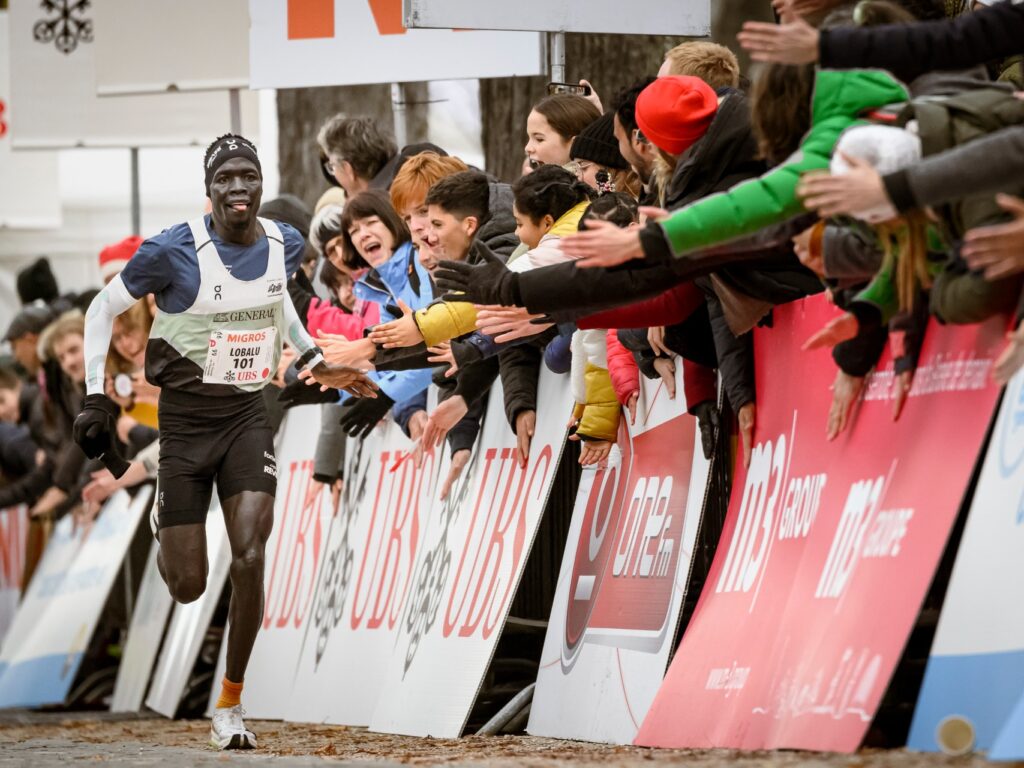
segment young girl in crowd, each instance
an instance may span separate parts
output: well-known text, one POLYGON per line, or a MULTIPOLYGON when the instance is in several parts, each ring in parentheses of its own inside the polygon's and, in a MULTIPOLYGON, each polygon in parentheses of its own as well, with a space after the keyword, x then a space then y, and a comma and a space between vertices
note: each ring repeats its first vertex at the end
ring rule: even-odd
POLYGON ((570 150, 574 139, 590 124, 602 115, 595 105, 583 97, 569 94, 556 94, 544 98, 534 106, 527 119, 526 129, 528 137, 525 152, 530 166, 535 170, 545 164, 564 166, 570 162, 570 150))

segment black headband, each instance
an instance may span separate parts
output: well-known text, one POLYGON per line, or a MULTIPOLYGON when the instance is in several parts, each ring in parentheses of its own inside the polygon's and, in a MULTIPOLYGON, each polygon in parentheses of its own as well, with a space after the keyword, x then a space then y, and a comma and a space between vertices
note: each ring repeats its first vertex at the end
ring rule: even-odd
POLYGON ((224 163, 232 158, 241 157, 253 162, 262 176, 262 168, 254 145, 243 137, 230 135, 221 138, 209 149, 205 161, 205 187, 208 195, 215 171, 224 163))

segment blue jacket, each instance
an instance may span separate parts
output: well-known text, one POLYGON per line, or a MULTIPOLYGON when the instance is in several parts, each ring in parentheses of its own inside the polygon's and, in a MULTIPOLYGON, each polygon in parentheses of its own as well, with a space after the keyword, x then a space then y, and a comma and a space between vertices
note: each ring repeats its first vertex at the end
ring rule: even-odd
MULTIPOLYGON (((353 290, 356 297, 379 304, 382 323, 395 319, 398 315, 394 314, 399 298, 414 310, 427 306, 434 298, 433 287, 429 274, 419 262, 416 250, 410 242, 399 247, 387 262, 371 270, 355 283, 353 290)), ((369 375, 396 404, 400 404, 426 390, 431 382, 431 368, 410 370, 373 372, 369 375)), ((343 393, 342 402, 349 396, 343 393)))

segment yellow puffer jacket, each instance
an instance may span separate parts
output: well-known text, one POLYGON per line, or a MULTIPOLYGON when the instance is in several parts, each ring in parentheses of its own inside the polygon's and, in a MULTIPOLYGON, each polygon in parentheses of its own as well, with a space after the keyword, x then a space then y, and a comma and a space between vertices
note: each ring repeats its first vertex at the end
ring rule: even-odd
MULTIPOLYGON (((476 311, 473 304, 466 302, 451 302, 437 301, 414 313, 414 319, 427 346, 432 346, 472 332, 476 329, 476 311)), ((561 252, 559 242, 562 236, 578 231, 579 222, 590 202, 583 202, 570 209, 557 220, 535 249, 526 252, 509 267, 519 272, 568 260, 561 252)))
POLYGON ((577 435, 584 440, 598 440, 614 442, 617 438, 621 409, 607 368, 606 331, 602 330, 575 331, 572 341, 572 358, 571 381, 576 405, 573 417, 578 420, 577 435))

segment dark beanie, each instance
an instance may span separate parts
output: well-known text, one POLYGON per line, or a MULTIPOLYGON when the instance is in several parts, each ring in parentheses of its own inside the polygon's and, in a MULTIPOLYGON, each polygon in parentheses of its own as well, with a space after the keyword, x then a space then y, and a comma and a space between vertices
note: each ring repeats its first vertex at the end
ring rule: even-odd
POLYGON ((22 304, 28 304, 37 300, 51 302, 59 296, 59 289, 47 258, 41 257, 28 267, 17 273, 16 288, 22 304))
POLYGON ((614 113, 607 113, 588 124, 574 139, 570 152, 570 159, 594 162, 608 168, 619 170, 626 170, 630 167, 628 163, 619 152, 618 142, 614 134, 613 121, 614 113))
POLYGON ((309 207, 300 199, 294 195, 284 194, 262 204, 258 212, 259 216, 282 222, 291 225, 302 235, 304 239, 308 239, 312 217, 309 207))
POLYGON ((262 168, 254 145, 243 137, 233 134, 226 134, 219 137, 209 145, 204 156, 205 184, 206 193, 209 197, 210 187, 216 170, 224 163, 233 158, 241 157, 253 162, 262 177, 262 168))

